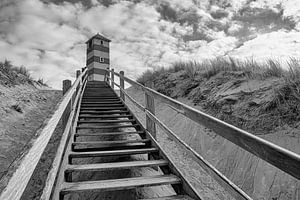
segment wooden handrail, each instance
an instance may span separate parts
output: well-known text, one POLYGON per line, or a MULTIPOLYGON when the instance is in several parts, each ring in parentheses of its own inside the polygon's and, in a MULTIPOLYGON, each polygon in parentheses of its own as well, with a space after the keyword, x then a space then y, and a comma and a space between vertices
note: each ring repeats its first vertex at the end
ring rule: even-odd
MULTIPOLYGON (((201 124, 212 130, 217 134, 221 136, 242 148, 271 164, 283 171, 300 180, 300 155, 290 151, 252 134, 220 120, 205 113, 182 103, 147 87, 125 76, 121 78, 131 85, 140 89, 152 97, 165 103, 173 109, 199 124, 201 124)), ((240 189, 234 184, 221 174, 216 168, 212 168, 209 163, 205 169, 210 169, 213 174, 218 176, 219 178, 214 177, 223 185, 226 184, 231 187, 234 194, 240 193, 240 189)), ((164 131, 170 134, 169 129, 165 129, 162 123, 154 115, 150 115, 148 110, 146 108, 145 111, 147 116, 152 116, 152 120, 156 122, 164 131)), ((184 145, 182 141, 178 138, 174 140, 184 145)), ((245 199, 249 198, 244 192, 242 195, 245 199)), ((109 71, 120 77, 120 74, 119 74, 110 70, 109 71)), ((206 161, 197 156, 200 161, 206 161)), ((129 99, 134 101, 133 98, 129 99)), ((191 151, 190 146, 188 149, 191 151)))
POLYGON ((41 156, 45 149, 48 143, 64 112, 72 98, 72 97, 76 91, 77 87, 80 83, 83 77, 85 77, 87 72, 86 68, 83 73, 79 76, 67 93, 63 97, 62 101, 58 104, 52 117, 48 119, 44 122, 45 126, 37 131, 39 136, 36 138, 28 152, 22 159, 20 164, 16 170, 13 174, 4 190, 3 190, 1 194, 0 199, 11 200, 19 200, 21 197, 33 173, 35 168, 39 161, 41 156))
POLYGON ((82 93, 87 82, 87 77, 86 75, 83 81, 83 86, 79 88, 79 90, 76 95, 74 103, 64 131, 61 138, 59 145, 57 149, 56 155, 52 164, 52 166, 48 174, 43 192, 41 197, 40 200, 46 200, 50 199, 52 192, 56 179, 58 173, 62 162, 67 143, 70 138, 70 132, 72 129, 73 121, 74 117, 78 111, 79 110, 76 110, 77 106, 80 101, 80 97, 82 96, 82 93))
POLYGON ((251 200, 252 198, 250 197, 243 191, 232 182, 225 176, 220 172, 211 164, 198 153, 182 140, 162 122, 154 115, 146 109, 146 115, 150 118, 170 137, 176 142, 191 152, 194 157, 195 161, 211 176, 221 184, 223 188, 224 188, 236 199, 251 200))

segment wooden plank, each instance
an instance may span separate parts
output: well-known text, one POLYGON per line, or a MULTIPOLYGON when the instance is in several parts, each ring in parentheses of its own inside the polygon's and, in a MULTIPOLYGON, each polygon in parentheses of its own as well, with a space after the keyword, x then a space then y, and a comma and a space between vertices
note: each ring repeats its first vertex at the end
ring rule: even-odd
POLYGON ((164 95, 152 89, 147 88, 136 82, 124 76, 124 80, 135 86, 140 88, 147 93, 157 99, 167 104, 172 108, 175 108, 176 110, 190 119, 212 130, 217 134, 221 136, 235 144, 269 163, 283 171, 300 180, 300 172, 299 168, 300 164, 300 155, 293 152, 252 134, 220 120, 205 113, 182 103, 164 95))
POLYGON ((85 104, 86 105, 82 104, 81 107, 81 108, 88 109, 100 108, 101 110, 102 108, 109 109, 120 108, 121 106, 121 108, 125 106, 122 104, 108 104, 104 105, 94 104, 89 104, 91 105, 85 104))
POLYGON ((128 169, 142 167, 164 166, 168 165, 168 162, 164 160, 144 160, 142 161, 131 161, 123 162, 103 163, 94 164, 76 165, 69 165, 66 170, 66 173, 71 172, 91 171, 111 170, 122 169, 128 169))
POLYGON ((104 119, 102 118, 125 118, 132 117, 132 115, 91 115, 83 114, 78 117, 80 118, 91 118, 95 119, 98 118, 104 119))
POLYGON ((144 132, 142 131, 137 131, 133 132, 114 132, 98 133, 78 133, 74 134, 75 137, 86 136, 96 136, 100 137, 98 136, 111 135, 122 135, 137 134, 144 134, 144 132))
POLYGON ((88 111, 84 110, 86 111, 80 111, 80 114, 98 114, 96 115, 103 114, 115 114, 130 113, 127 111, 88 111))
POLYGON ((135 120, 82 120, 78 121, 78 124, 91 123, 120 123, 131 122, 135 122, 135 120))
POLYGON ((71 153, 69 156, 71 157, 69 158, 77 158, 94 157, 111 156, 129 155, 138 154, 146 154, 156 152, 159 150, 155 148, 144 148, 142 149, 134 149, 122 150, 104 151, 86 152, 71 153))
POLYGON ((96 100, 94 99, 99 100, 109 101, 114 100, 119 100, 119 97, 117 96, 108 97, 100 96, 84 96, 83 98, 84 102, 86 100, 96 100))
MULTIPOLYGON (((154 115, 155 115, 155 105, 154 98, 150 95, 146 93, 145 92, 145 97, 146 111, 148 111, 154 115)), ((148 130, 152 135, 156 140, 156 127, 154 121, 150 118, 148 117, 150 116, 146 116, 146 130, 148 130)))
POLYGON ((110 72, 111 76, 111 88, 114 89, 114 69, 111 69, 111 74, 110 72))
MULTIPOLYGON (((71 110, 72 102, 72 97, 71 100, 65 110, 62 117, 62 124, 63 128, 65 128, 68 121, 71 110)), ((67 91, 71 88, 72 82, 71 84, 71 80, 63 80, 63 95, 67 93, 67 91)))
POLYGON ((120 128, 125 128, 136 127, 139 125, 113 125, 109 126, 77 126, 77 129, 105 129, 120 128))
POLYGON ((114 104, 118 104, 118 105, 123 103, 119 100, 118 101, 114 101, 100 102, 82 102, 82 105, 87 104, 87 105, 94 104, 98 104, 96 105, 100 104, 98 105, 114 104))
POLYGON ((91 104, 91 102, 87 103, 84 102, 80 105, 83 106, 90 106, 94 105, 99 106, 109 106, 107 107, 112 106, 121 106, 122 104, 121 100, 119 103, 113 103, 115 102, 108 103, 102 104, 104 103, 99 102, 101 103, 92 102, 91 104))
POLYGON ((119 179, 115 179, 96 181, 77 182, 67 183, 64 184, 62 190, 62 194, 65 194, 73 192, 94 191, 113 191, 118 190, 131 189, 139 187, 155 186, 159 185, 174 184, 179 184, 181 180, 177 177, 173 175, 156 175, 158 176, 143 177, 127 178, 119 179))
POLYGON ((96 107, 87 107, 85 108, 83 107, 79 110, 88 110, 99 111, 97 110, 101 111, 104 110, 102 111, 107 110, 126 110, 126 109, 123 105, 119 107, 105 107, 107 108, 103 107, 104 108, 96 107))
POLYGON ((242 190, 238 187, 231 181, 206 160, 198 153, 182 140, 174 133, 154 115, 148 111, 146 111, 146 115, 150 117, 166 134, 176 142, 178 143, 184 148, 190 151, 192 154, 194 158, 195 162, 196 162, 212 177, 228 192, 236 199, 240 199, 249 200, 253 199, 249 196, 242 190))
POLYGON ((85 145, 86 146, 97 146, 106 145, 110 146, 108 145, 120 144, 137 143, 146 143, 152 141, 149 139, 137 139, 135 140, 122 140, 106 141, 93 141, 87 142, 89 141, 85 142, 73 142, 72 145, 75 146, 85 145))
POLYGON ((173 196, 159 197, 154 198, 140 199, 138 200, 193 200, 192 198, 186 195, 177 195, 173 196))
POLYGON ((23 193, 39 160, 53 133, 55 129, 74 93, 79 83, 81 78, 86 74, 86 69, 79 77, 75 82, 71 88, 64 96, 61 102, 56 106, 55 110, 56 110, 50 119, 45 120, 44 125, 37 132, 38 138, 36 138, 28 152, 23 158, 20 164, 12 176, 8 183, 6 187, 1 194, 0 199, 11 200, 16 200, 20 199, 23 193))
MULTIPOLYGON (((124 90, 125 86, 124 88, 125 85, 124 84, 124 78, 123 80, 124 75, 124 71, 120 71, 120 77, 119 75, 120 81, 120 88, 124 90)), ((120 97, 123 101, 124 103, 125 101, 125 96, 122 90, 120 90, 120 97)))

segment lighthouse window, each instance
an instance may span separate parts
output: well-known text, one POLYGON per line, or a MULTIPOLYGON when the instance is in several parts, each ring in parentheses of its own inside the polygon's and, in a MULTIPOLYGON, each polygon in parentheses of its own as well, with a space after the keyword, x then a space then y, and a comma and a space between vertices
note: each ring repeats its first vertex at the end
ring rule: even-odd
POLYGON ((92 42, 91 40, 88 44, 89 49, 92 48, 92 42))
POLYGON ((100 62, 103 63, 104 62, 104 58, 100 57, 100 62))

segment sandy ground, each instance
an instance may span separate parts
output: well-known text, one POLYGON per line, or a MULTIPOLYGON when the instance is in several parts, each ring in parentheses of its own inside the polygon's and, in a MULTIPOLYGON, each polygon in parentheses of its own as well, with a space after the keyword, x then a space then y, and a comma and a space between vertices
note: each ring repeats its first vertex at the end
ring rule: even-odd
POLYGON ((54 112, 55 107, 61 98, 62 94, 60 91, 52 90, 49 89, 45 90, 38 89, 30 85, 18 85, 14 87, 8 87, 0 86, 0 190, 1 192, 7 183, 10 177, 21 158, 31 146, 31 140, 37 137, 36 132, 43 124, 44 120, 54 112))

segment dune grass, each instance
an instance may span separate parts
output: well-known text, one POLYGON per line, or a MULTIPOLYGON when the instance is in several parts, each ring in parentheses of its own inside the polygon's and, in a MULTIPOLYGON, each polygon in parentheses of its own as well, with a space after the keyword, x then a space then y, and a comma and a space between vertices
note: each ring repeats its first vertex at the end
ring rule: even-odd
POLYGON ((241 60, 235 59, 230 57, 228 58, 217 58, 208 60, 204 60, 202 63, 193 61, 187 62, 177 62, 173 63, 171 67, 167 68, 159 68, 152 71, 148 70, 141 75, 137 80, 139 83, 144 84, 153 81, 159 74, 170 73, 175 73, 179 71, 184 71, 188 78, 194 79, 197 75, 208 79, 213 76, 221 72, 233 72, 237 71, 242 72, 250 79, 264 79, 274 77, 287 79, 287 81, 293 81, 300 80, 300 59, 291 58, 287 63, 287 67, 283 68, 281 61, 269 59, 265 62, 257 62, 253 59, 241 60))
POLYGON ((24 66, 14 66, 11 61, 7 60, 4 60, 6 61, 0 62, 0 83, 4 83, 6 85, 12 85, 26 83, 32 84, 35 82, 41 85, 46 86, 48 85, 46 84, 45 84, 44 80, 40 78, 40 79, 36 81, 32 78, 30 73, 28 69, 24 66))
MULTIPOLYGON (((217 58, 210 60, 206 60, 201 63, 192 61, 190 62, 177 62, 168 68, 159 68, 153 71, 148 70, 137 79, 138 82, 144 85, 149 82, 154 82, 154 89, 166 95, 177 98, 176 93, 174 96, 174 91, 178 94, 184 97, 192 98, 193 102, 199 102, 203 95, 208 95, 210 94, 197 93, 197 95, 189 94, 193 89, 200 86, 206 88, 205 84, 210 82, 211 78, 213 85, 220 77, 224 77, 225 82, 221 82, 222 84, 226 84, 226 80, 230 81, 234 79, 242 79, 246 81, 256 80, 261 81, 276 80, 276 85, 272 86, 268 89, 272 91, 272 97, 265 103, 248 109, 255 109, 260 117, 267 113, 268 116, 273 116, 272 122, 279 124, 284 123, 297 122, 300 118, 300 60, 293 58, 287 61, 285 66, 283 67, 281 62, 277 60, 268 60, 263 63, 252 60, 240 60, 232 58, 217 58), (180 76, 180 80, 177 80, 180 76)), ((213 98, 209 101, 205 99, 204 101, 206 109, 211 109, 215 113, 225 115, 230 118, 229 114, 222 114, 222 108, 216 107, 213 98)), ((245 111, 245 115, 250 114, 245 111)), ((248 117, 245 117, 245 121, 247 121, 248 117)), ((259 118, 262 122, 264 120, 259 118)))

